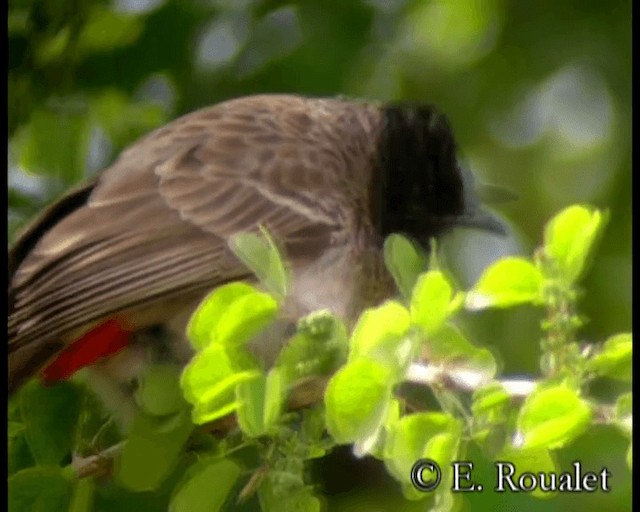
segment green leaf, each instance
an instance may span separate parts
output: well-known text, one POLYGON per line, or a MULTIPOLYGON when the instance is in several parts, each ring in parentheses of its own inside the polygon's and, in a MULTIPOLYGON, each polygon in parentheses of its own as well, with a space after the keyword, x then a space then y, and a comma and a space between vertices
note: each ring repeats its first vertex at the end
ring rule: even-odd
POLYGON ((300 320, 298 324, 298 331, 287 343, 281 351, 275 365, 284 372, 283 376, 287 384, 311 376, 326 375, 333 372, 346 361, 348 342, 346 328, 342 322, 327 311, 317 311, 300 320))
POLYGON ((346 332, 344 325, 340 319, 333 315, 330 310, 325 309, 315 311, 299 319, 297 327, 298 331, 322 343, 325 343, 335 338, 336 336, 342 339, 346 332))
POLYGON ((24 512, 28 511, 41 512, 58 512, 68 510, 71 497, 71 481, 66 477, 63 469, 55 467, 34 467, 17 472, 8 479, 8 512, 24 512))
POLYGON ((135 491, 153 491, 161 484, 174 468, 184 445, 193 429, 193 425, 186 410, 173 416, 160 418, 140 413, 135 418, 130 430, 127 441, 115 463, 115 477, 119 484, 128 489, 135 491))
POLYGON ((239 404, 237 412, 238 423, 242 431, 249 437, 258 437, 272 433, 272 429, 277 423, 281 414, 284 396, 283 381, 281 371, 274 367, 267 375, 256 375, 254 379, 243 381, 236 386, 236 396, 239 404))
POLYGON ((26 439, 23 433, 15 437, 11 437, 8 439, 7 462, 8 475, 11 476, 19 471, 35 465, 36 464, 26 439))
POLYGON ((104 130, 115 147, 120 147, 130 142, 160 125, 166 121, 166 114, 162 107, 156 103, 151 101, 138 100, 128 96, 120 90, 112 89, 107 89, 90 98, 89 105, 89 114, 92 122, 98 125, 104 130))
POLYGON ((632 436, 633 413, 632 408, 632 392, 621 394, 616 401, 615 408, 615 421, 624 433, 630 437, 632 436))
POLYGON ((328 431, 337 442, 343 444, 360 441, 374 434, 385 417, 391 393, 392 380, 389 370, 383 365, 376 361, 365 358, 360 358, 344 366, 331 378, 325 393, 325 401, 328 431))
POLYGON ((242 473, 242 469, 234 462, 228 459, 222 459, 215 457, 206 457, 195 463, 187 472, 182 482, 171 499, 169 512, 215 512, 221 510, 242 473))
POLYGON ((185 398, 192 404, 197 402, 204 394, 208 393, 210 389, 234 374, 236 370, 231 361, 224 347, 217 345, 211 345, 203 351, 195 355, 183 371, 180 384, 183 389, 185 398))
POLYGON ((85 53, 105 51, 128 45, 136 41, 142 32, 143 26, 141 18, 99 6, 94 6, 87 20, 82 27, 77 44, 79 50, 85 53))
POLYGON ((509 307, 525 303, 538 304, 542 303, 542 290, 544 282, 544 277, 541 271, 532 263, 526 259, 515 257, 508 257, 499 260, 486 268, 473 288, 467 293, 466 302, 466 308, 473 311, 494 307, 509 307))
POLYGON ((420 275, 412 293, 410 307, 412 321, 420 326, 428 336, 440 328, 450 314, 450 306, 453 299, 453 288, 441 271, 436 271, 432 270, 420 275))
POLYGON ((274 320, 278 310, 278 306, 275 300, 268 294, 264 293, 245 283, 235 282, 217 288, 204 299, 191 318, 187 328, 188 336, 194 348, 201 349, 214 342, 229 345, 239 346, 245 343, 265 328, 274 320))
POLYGON ((602 233, 608 219, 608 213, 587 206, 575 205, 563 210, 547 223, 544 233, 544 252, 555 264, 557 269, 560 273, 560 277, 570 284, 575 282, 584 271, 595 244, 602 233))
MULTIPOLYGON (((532 473, 537 476, 540 472, 548 474, 552 473, 558 475, 560 470, 550 451, 543 447, 529 449, 521 449, 507 448, 497 457, 496 467, 497 475, 502 478, 496 484, 502 483, 503 492, 514 492, 509 485, 508 475, 515 485, 518 485, 518 479, 524 473, 532 473), (511 463, 514 467, 509 467, 511 463)), ((552 491, 544 492, 539 487, 529 493, 533 496, 540 499, 546 499, 554 497, 558 492, 552 491)), ((525 483, 529 483, 529 477, 525 477, 525 483)))
POLYGON ((480 442, 485 441, 491 433, 491 429, 499 425, 503 425, 508 420, 508 411, 511 400, 510 396, 501 384, 497 382, 493 382, 478 389, 473 393, 471 410, 474 418, 474 427, 473 438, 480 442))
POLYGON ((411 323, 409 313, 401 304, 395 301, 389 301, 378 307, 365 310, 361 315, 353 331, 350 342, 351 348, 348 361, 353 361, 365 356, 378 361, 386 366, 398 377, 412 356, 412 341, 408 336, 411 323))
POLYGON ((427 269, 427 262, 423 252, 417 249, 411 241, 399 234, 391 234, 386 239, 384 243, 384 260, 387 268, 393 277, 400 291, 404 297, 408 299, 411 297, 413 288, 418 278, 419 274, 427 269))
POLYGON ((8 23, 8 33, 9 37, 27 34, 29 25, 29 10, 26 8, 19 8, 13 7, 8 13, 7 21, 8 23))
POLYGON ((45 109, 35 111, 31 116, 29 123, 22 128, 12 140, 12 145, 19 157, 19 163, 30 171, 44 173, 48 176, 56 177, 68 185, 78 182, 84 175, 84 170, 89 132, 86 116, 73 113, 66 113, 58 114, 45 109))
POLYGON ((630 382, 632 378, 632 336, 630 332, 613 336, 605 341, 601 350, 588 361, 587 369, 599 375, 630 382))
POLYGON ((242 233, 234 235, 230 240, 229 245, 234 254, 255 274, 266 289, 281 301, 288 295, 290 285, 289 280, 289 275, 276 244, 265 229, 261 227, 261 236, 254 233, 242 233))
POLYGON ((237 360, 243 355, 238 353, 236 358, 232 359, 224 348, 215 344, 208 347, 194 357, 184 370, 180 383, 187 401, 194 405, 192 412, 193 422, 197 424, 203 424, 227 415, 234 411, 238 405, 235 395, 235 388, 241 382, 255 378, 259 373, 255 367, 243 369, 241 362, 237 360))
POLYGON ((46 65, 52 62, 61 60, 64 56, 69 44, 71 33, 70 27, 67 26, 53 34, 43 37, 40 43, 36 48, 36 59, 39 65, 46 65))
POLYGON ((277 368, 273 368, 267 373, 266 385, 264 394, 265 398, 264 403, 264 418, 265 432, 270 431, 272 427, 279 421, 282 411, 285 395, 284 380, 282 376, 282 372, 277 368))
POLYGON ((284 471, 271 470, 258 489, 258 494, 260 506, 260 510, 264 512, 319 512, 324 509, 319 499, 312 494, 312 488, 308 486, 304 486, 302 482, 298 482, 299 475, 294 475, 288 474, 284 471))
POLYGON ((192 412, 193 422, 197 424, 207 423, 232 413, 238 406, 235 394, 236 387, 239 383, 253 379, 261 373, 256 368, 238 369, 238 361, 233 361, 226 350, 219 345, 211 345, 194 357, 184 370, 180 382, 185 398, 194 405, 192 412))
POLYGON ((323 457, 332 446, 331 442, 327 438, 325 430, 325 412, 323 408, 317 407, 301 409, 300 414, 300 440, 306 448, 305 459, 313 459, 323 457))
POLYGON ((518 415, 517 424, 518 429, 523 438, 520 448, 524 450, 536 449, 544 447, 552 449, 559 448, 568 444, 585 431, 589 424, 592 416, 591 407, 572 389, 563 385, 557 385, 552 387, 540 388, 527 397, 518 415))
POLYGON ((494 382, 478 389, 473 393, 472 412, 474 416, 479 415, 491 415, 496 412, 502 411, 506 405, 510 402, 510 397, 503 385, 498 382, 494 382))
POLYGON ((244 344, 268 326, 275 319, 278 309, 276 301, 266 293, 257 292, 239 298, 227 307, 223 319, 216 324, 214 332, 215 340, 223 344, 238 346, 244 344))
POLYGON ((25 431, 25 427, 23 423, 14 421, 8 421, 7 430, 8 438, 13 438, 24 433, 25 431))
POLYGON ((180 386, 180 377, 181 371, 179 367, 174 364, 164 363, 151 365, 147 367, 136 392, 136 399, 138 403, 147 414, 161 416, 176 413, 185 407, 186 405, 180 386))
POLYGON ((471 387, 475 387, 492 379, 497 371, 497 364, 491 352, 487 349, 477 347, 468 341, 459 329, 453 325, 445 324, 436 332, 423 341, 423 351, 430 362, 441 364, 450 369, 467 370, 471 372, 468 377, 475 379, 471 387))
POLYGON ((46 388, 35 382, 30 382, 20 393, 20 407, 25 429, 25 435, 35 460, 41 465, 58 465, 71 453, 74 443, 75 434, 82 404, 82 391, 72 383, 64 382, 59 383, 52 387, 46 388))
MULTIPOLYGON (((392 476, 402 483, 405 496, 411 499, 421 499, 427 497, 426 493, 417 491, 412 484, 410 478, 413 465, 420 459, 426 458, 431 459, 438 463, 443 472, 443 480, 452 478, 449 470, 451 463, 456 457, 462 433, 462 424, 452 416, 441 413, 415 413, 403 417, 389 428, 384 449, 385 465, 392 476)), ((446 483, 439 484, 449 487, 446 483)))

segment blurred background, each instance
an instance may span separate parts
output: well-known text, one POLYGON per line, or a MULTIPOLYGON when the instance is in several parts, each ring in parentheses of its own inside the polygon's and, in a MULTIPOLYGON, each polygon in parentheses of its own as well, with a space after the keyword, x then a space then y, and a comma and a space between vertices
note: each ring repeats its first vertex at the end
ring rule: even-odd
MULTIPOLYGON (((144 133, 184 113, 233 97, 262 92, 279 92, 432 103, 447 114, 456 133, 463 162, 483 182, 501 185, 516 194, 517 200, 493 206, 510 229, 508 238, 459 231, 442 243, 447 265, 452 268, 462 287, 467 287, 490 260, 505 254, 529 255, 540 242, 544 223, 559 210, 574 203, 588 203, 610 211, 610 221, 591 268, 584 281, 579 305, 587 323, 580 335, 585 342, 598 342, 613 334, 631 330, 631 1, 603 2, 597 0, 525 2, 492 0, 446 1, 410 0, 112 0, 10 0, 8 13, 9 83, 8 227, 10 240, 25 222, 65 190, 109 165, 123 148, 144 133)), ((579 459, 591 471, 606 467, 612 472, 610 493, 564 495, 548 502, 517 495, 476 494, 465 499, 469 510, 631 510, 631 475, 624 462, 627 440, 611 428, 593 428, 558 457, 562 468, 579 459)), ((540 312, 524 307, 516 310, 469 315, 463 320, 474 342, 494 348, 506 375, 538 375, 540 312)), ((330 510, 422 510, 420 504, 403 502, 394 482, 340 483, 326 486, 333 494, 330 510)), ((594 393, 605 400, 614 398, 621 390, 609 382, 595 384, 594 393)), ((489 462, 472 452, 482 471, 489 471, 489 462)))

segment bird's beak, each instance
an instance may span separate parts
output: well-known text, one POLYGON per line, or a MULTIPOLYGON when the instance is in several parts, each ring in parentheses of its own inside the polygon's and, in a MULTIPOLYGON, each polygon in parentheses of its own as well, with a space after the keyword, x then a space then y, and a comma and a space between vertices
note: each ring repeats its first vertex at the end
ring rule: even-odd
POLYGON ((504 236, 508 234, 505 223, 494 214, 481 207, 474 207, 471 211, 466 211, 460 216, 456 217, 455 222, 456 225, 465 227, 487 231, 504 236))
POLYGON ((519 197, 514 192, 504 187, 498 185, 483 183, 477 183, 475 186, 475 193, 479 201, 484 204, 500 204, 514 201, 519 197))
POLYGON ((488 231, 504 236, 508 234, 506 227, 506 223, 497 216, 485 208, 482 204, 493 204, 502 203, 515 200, 517 196, 506 188, 495 185, 475 183, 472 176, 469 171, 463 170, 463 179, 465 190, 465 209, 463 213, 455 219, 455 225, 488 231))

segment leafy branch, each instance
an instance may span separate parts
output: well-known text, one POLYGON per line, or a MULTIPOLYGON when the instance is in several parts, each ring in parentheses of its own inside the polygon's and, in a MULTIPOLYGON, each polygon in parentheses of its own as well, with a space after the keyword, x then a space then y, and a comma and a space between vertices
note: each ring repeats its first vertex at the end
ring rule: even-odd
MULTIPOLYGON (((414 462, 427 457, 445 468, 464 458, 473 443, 492 459, 512 461, 520 471, 559 471, 553 452, 570 444, 594 423, 612 425, 631 438, 631 391, 621 394, 614 404, 602 403, 590 394, 590 382, 599 377, 631 382, 631 333, 616 334, 598 345, 579 342, 578 280, 584 273, 608 216, 586 206, 571 206, 547 223, 542 244, 532 258, 507 257, 489 266, 470 290, 456 290, 432 254, 427 270, 426 259, 411 242, 396 234, 385 242, 385 261, 400 290, 400 297, 364 311, 351 331, 329 311, 316 311, 300 320, 272 364, 266 364, 249 349, 250 344, 283 335, 278 323, 290 288, 290 274, 269 234, 243 234, 232 240, 231 249, 258 275, 260 287, 234 282, 212 291, 193 315, 187 331, 196 355, 184 370, 168 364, 149 367, 135 395, 141 410, 122 445, 113 444, 94 456, 75 459, 67 480, 50 477, 51 486, 70 485, 69 475, 86 476, 104 474, 106 464, 121 487, 136 491, 155 490, 182 466, 179 477, 173 477, 171 511, 220 510, 227 504, 257 495, 263 510, 320 510, 322 502, 307 475, 308 462, 343 444, 353 445, 355 453, 380 459, 409 499, 431 499, 432 510, 453 510, 459 497, 450 492, 452 473, 445 469, 441 486, 432 493, 419 492, 409 480, 414 462), (528 303, 547 311, 540 328, 540 376, 512 378, 498 375, 498 366, 491 351, 469 341, 456 322, 460 312, 512 307, 528 303), (421 395, 435 398, 440 410, 413 404, 404 391, 407 382, 418 386, 421 395), (225 433, 221 440, 211 436, 210 432, 225 433)), ((40 444, 33 445, 35 425, 26 425, 31 447, 41 447, 37 461, 60 461, 61 448, 53 456, 40 444)), ((12 488, 28 485, 30 472, 42 471, 39 467, 19 470, 9 479, 12 488)), ((36 401, 38 391, 30 390, 21 399, 36 401)), ((19 421, 13 428, 16 440, 23 434, 19 421)), ((550 498, 554 493, 532 492, 535 497, 550 498)))

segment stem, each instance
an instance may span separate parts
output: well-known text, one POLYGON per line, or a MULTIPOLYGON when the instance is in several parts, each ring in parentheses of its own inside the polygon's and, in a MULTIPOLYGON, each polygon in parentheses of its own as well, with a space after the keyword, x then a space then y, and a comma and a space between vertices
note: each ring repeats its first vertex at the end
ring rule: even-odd
POLYGON ((562 278, 552 262, 546 259, 542 253, 538 253, 536 257, 544 269, 544 273, 548 276, 543 293, 545 303, 547 307, 547 315, 541 326, 542 330, 546 332, 540 343, 543 354, 541 367, 543 374, 547 377, 556 377, 565 372, 572 376, 580 376, 579 351, 576 341, 576 332, 582 323, 576 313, 576 292, 571 285, 562 278))

